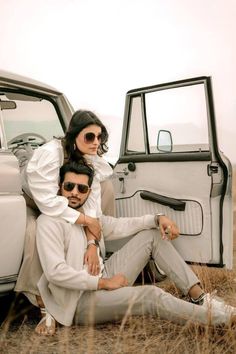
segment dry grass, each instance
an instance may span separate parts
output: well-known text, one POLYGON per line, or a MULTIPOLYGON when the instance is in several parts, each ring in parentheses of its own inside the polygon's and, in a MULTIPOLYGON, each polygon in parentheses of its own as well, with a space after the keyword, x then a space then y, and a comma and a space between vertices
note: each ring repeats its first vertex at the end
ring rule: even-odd
MULTIPOLYGON (((146 316, 144 317, 128 317, 126 321, 121 323, 113 323, 91 327, 84 326, 65 328, 59 328, 56 335, 52 337, 40 337, 33 332, 38 319, 38 313, 31 309, 27 309, 25 305, 19 299, 16 302, 15 307, 11 308, 6 320, 0 330, 0 353, 9 354, 17 353, 52 354, 61 353, 74 354, 82 353, 91 354, 128 354, 135 353, 156 354, 160 353, 169 354, 210 354, 236 353, 236 329, 226 327, 222 328, 200 327, 196 325, 188 324, 184 326, 177 325, 170 322, 161 320, 146 316)), ((236 266, 233 271, 196 266, 192 266, 207 292, 211 292, 216 289, 218 295, 222 297, 230 304, 236 306, 236 266)), ((179 297, 178 292, 174 285, 169 281, 164 281, 157 285, 179 297)), ((236 193, 234 193, 234 204, 236 207, 236 193)), ((235 244, 234 253, 236 250, 235 244)))
MULTIPOLYGON (((67 328, 62 327, 58 329, 57 334, 53 337, 41 337, 34 333, 34 328, 37 321, 37 313, 31 310, 21 315, 18 320, 13 320, 16 313, 13 308, 1 330, 0 345, 0 353, 33 353, 37 354, 46 353, 66 353, 70 354, 77 353, 115 354, 122 353, 143 353, 147 354, 168 353, 192 353, 196 354, 221 353, 236 353, 236 329, 226 327, 220 328, 205 327, 189 324, 182 326, 148 316, 130 317, 124 322, 120 322, 94 326, 95 327, 82 326, 67 328)), ((218 295, 226 299, 228 303, 236 306, 236 272, 210 268, 195 266, 194 269, 208 292, 217 289, 218 295)), ((168 281, 164 281, 162 286, 171 293, 177 295, 177 290, 172 283, 168 281)))

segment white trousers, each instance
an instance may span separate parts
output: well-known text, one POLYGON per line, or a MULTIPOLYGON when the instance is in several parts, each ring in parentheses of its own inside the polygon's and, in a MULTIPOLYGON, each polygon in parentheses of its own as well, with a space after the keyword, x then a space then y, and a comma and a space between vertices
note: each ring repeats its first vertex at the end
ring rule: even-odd
MULTIPOLYGON (((137 286, 132 286, 135 280, 146 264, 149 260, 151 255, 155 262, 185 295, 187 294, 190 288, 200 282, 191 269, 183 260, 169 241, 161 239, 160 233, 155 230, 147 230, 139 233, 135 236, 121 249, 110 257, 105 263, 105 269, 103 277, 111 277, 118 273, 122 273, 128 278, 129 286, 111 291, 101 290, 84 292, 79 300, 74 320, 76 324, 102 323, 122 319, 125 314, 138 315, 149 314, 161 318, 174 321, 182 324, 189 320, 203 324, 208 323, 209 315, 207 308, 202 306, 192 304, 186 301, 177 298, 157 287, 153 285, 137 286)), ((213 324, 222 323, 222 319, 218 318, 217 314, 211 313, 211 320, 213 324)))

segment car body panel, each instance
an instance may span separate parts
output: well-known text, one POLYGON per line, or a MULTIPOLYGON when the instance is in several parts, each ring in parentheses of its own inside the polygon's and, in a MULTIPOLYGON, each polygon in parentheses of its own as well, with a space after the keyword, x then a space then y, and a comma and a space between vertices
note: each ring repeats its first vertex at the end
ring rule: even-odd
POLYGON ((1 231, 0 248, 1 252, 0 263, 0 291, 9 291, 13 288, 22 259, 26 222, 26 205, 25 200, 22 194, 20 174, 17 158, 12 154, 6 151, 0 151, 0 219, 1 231))
POLYGON ((15 74, 11 72, 0 70, 0 83, 6 87, 12 88, 16 87, 17 89, 21 88, 25 88, 34 90, 36 92, 47 92, 56 96, 62 94, 61 92, 54 88, 53 87, 41 82, 21 75, 15 74))

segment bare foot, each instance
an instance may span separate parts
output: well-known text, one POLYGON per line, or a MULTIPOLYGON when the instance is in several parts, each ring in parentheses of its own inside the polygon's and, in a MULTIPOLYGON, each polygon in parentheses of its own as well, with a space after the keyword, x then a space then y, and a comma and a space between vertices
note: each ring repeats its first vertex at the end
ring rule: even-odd
POLYGON ((36 333, 42 335, 51 336, 55 334, 56 330, 56 320, 49 314, 45 308, 40 308, 41 314, 42 314, 42 318, 36 327, 35 330, 36 333))
POLYGON ((45 308, 45 306, 43 302, 42 297, 38 295, 36 295, 36 300, 38 304, 39 307, 41 308, 45 308))

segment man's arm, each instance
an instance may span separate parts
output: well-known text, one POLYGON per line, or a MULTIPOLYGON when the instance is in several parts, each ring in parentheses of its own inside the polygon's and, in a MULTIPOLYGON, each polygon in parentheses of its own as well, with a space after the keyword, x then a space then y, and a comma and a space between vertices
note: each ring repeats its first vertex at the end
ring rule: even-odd
POLYGON ((104 239, 108 241, 119 239, 134 235, 139 232, 143 230, 154 228, 159 228, 163 239, 167 237, 166 236, 168 231, 168 239, 173 239, 179 236, 179 230, 176 224, 170 219, 167 216, 163 215, 158 218, 158 225, 156 219, 156 215, 147 215, 139 217, 128 217, 116 218, 109 216, 102 215, 100 219, 101 221, 104 239))
POLYGON ((128 217, 116 218, 109 216, 102 215, 100 219, 101 221, 104 239, 107 241, 119 239, 127 237, 135 234, 140 231, 147 229, 155 228, 156 227, 154 215, 147 215, 139 217, 128 217))
POLYGON ((86 247, 86 242, 83 233, 79 226, 74 226, 61 220, 58 223, 58 218, 52 218, 41 214, 37 221, 37 233, 36 237, 39 256, 44 273, 48 281, 54 284, 65 288, 77 290, 97 290, 98 286, 98 276, 91 276, 83 267, 84 250, 86 247), (65 253, 65 233, 70 231, 72 227, 77 227, 78 231, 71 242, 70 249, 72 252, 76 252, 76 258, 74 255, 72 263, 76 261, 76 266, 68 264, 65 253))

